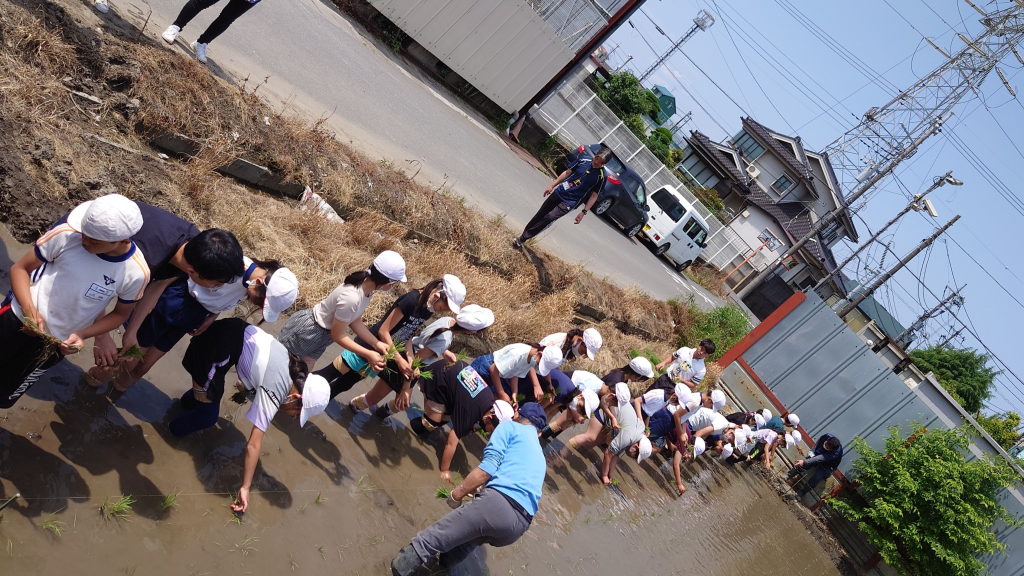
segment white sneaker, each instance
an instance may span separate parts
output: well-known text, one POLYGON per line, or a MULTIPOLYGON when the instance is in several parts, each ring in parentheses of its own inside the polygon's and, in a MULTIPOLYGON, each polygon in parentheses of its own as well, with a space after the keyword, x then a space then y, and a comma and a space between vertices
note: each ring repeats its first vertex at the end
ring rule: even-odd
POLYGON ((96 10, 102 13, 106 13, 109 11, 108 0, 95 0, 94 6, 96 10))
POLYGON ((197 59, 203 63, 207 63, 206 51, 208 44, 204 43, 193 42, 189 45, 194 51, 197 59))
POLYGON ((180 33, 181 29, 177 26, 172 24, 162 33, 162 37, 167 44, 173 44, 180 33))

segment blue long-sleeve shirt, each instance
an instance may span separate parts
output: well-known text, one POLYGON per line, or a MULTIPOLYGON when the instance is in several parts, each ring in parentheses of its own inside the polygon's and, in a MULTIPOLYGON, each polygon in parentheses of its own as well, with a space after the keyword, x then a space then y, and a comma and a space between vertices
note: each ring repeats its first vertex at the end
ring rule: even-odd
POLYGON ((836 438, 830 434, 823 434, 816 442, 814 450, 815 456, 807 459, 803 462, 805 467, 816 465, 821 465, 827 468, 834 469, 838 467, 842 459, 843 453, 843 448, 841 443, 837 449, 830 451, 826 450, 824 446, 827 439, 836 438))
POLYGON ((484 451, 483 460, 479 467, 491 476, 486 486, 496 489, 517 502, 532 516, 536 515, 546 472, 546 462, 538 437, 537 429, 531 425, 526 425, 511 421, 504 421, 495 428, 484 451))

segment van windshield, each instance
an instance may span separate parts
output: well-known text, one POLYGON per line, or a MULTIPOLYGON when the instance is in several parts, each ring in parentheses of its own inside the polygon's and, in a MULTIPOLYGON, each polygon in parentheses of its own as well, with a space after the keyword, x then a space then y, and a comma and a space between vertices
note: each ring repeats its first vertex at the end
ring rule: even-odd
POLYGON ((651 197, 655 204, 663 210, 674 222, 678 222, 682 218, 686 211, 680 203, 666 188, 662 188, 654 193, 651 197))

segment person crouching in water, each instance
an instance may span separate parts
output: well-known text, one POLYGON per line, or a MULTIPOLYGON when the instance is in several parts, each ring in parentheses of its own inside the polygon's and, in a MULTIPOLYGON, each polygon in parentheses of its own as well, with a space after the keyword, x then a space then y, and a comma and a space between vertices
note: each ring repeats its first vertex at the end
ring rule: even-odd
MULTIPOLYGON (((466 295, 466 288, 455 275, 446 274, 442 279, 433 280, 421 289, 413 289, 397 299, 382 319, 369 329, 383 343, 395 350, 394 357, 388 361, 371 390, 355 397, 348 404, 353 411, 362 411, 384 399, 391 391, 395 393, 395 399, 380 408, 377 416, 383 419, 396 412, 404 411, 411 404, 411 381, 415 370, 413 358, 414 352, 409 342, 425 321, 435 315, 450 312, 458 313, 466 295)), ((365 347, 367 343, 358 337, 355 343, 365 347)))
POLYGON ((552 369, 559 367, 564 360, 559 348, 555 346, 544 347, 538 344, 524 343, 516 343, 504 347, 491 354, 478 357, 473 361, 472 366, 489 384, 494 395, 515 407, 519 405, 518 398, 521 394, 525 401, 541 401, 545 393, 540 378, 547 377, 552 369), (532 387, 526 388, 520 391, 520 380, 525 378, 529 380, 532 387))
POLYGON ((392 574, 396 576, 410 576, 439 553, 445 567, 456 565, 473 551, 475 547, 486 544, 496 547, 508 546, 514 543, 528 530, 537 511, 546 472, 546 463, 537 433, 545 424, 544 410, 537 403, 525 403, 520 409, 517 418, 501 422, 494 429, 484 450, 482 462, 452 492, 447 501, 453 511, 417 534, 392 562, 392 574), (483 485, 483 491, 468 504, 462 505, 462 500, 483 485))
POLYGON ((308 373, 308 367, 269 334, 239 318, 230 318, 214 322, 206 331, 191 340, 182 360, 182 365, 192 378, 192 386, 181 398, 180 403, 185 412, 172 420, 169 426, 171 433, 180 437, 214 426, 218 419, 226 374, 235 367, 239 380, 236 386, 240 394, 251 399, 252 405, 245 415, 254 426, 246 446, 242 485, 232 509, 237 512, 246 512, 248 505, 250 488, 262 448, 262 439, 276 413, 280 411, 299 419, 302 427, 312 417, 322 412, 330 400, 328 383, 322 378, 308 373))

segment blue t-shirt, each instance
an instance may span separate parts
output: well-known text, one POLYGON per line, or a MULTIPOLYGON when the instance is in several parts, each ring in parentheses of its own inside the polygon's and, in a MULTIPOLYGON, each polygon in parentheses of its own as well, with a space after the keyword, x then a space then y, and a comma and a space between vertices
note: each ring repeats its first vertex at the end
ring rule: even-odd
POLYGON ((582 203, 591 192, 596 191, 604 179, 604 168, 592 168, 593 157, 582 151, 577 158, 568 168, 574 171, 563 183, 558 185, 555 190, 560 199, 573 207, 582 203))
POLYGON ((511 421, 504 421, 495 428, 483 453, 483 460, 479 467, 492 476, 486 485, 495 489, 517 502, 532 516, 536 515, 546 472, 546 462, 538 437, 538 430, 533 426, 511 421))
POLYGON ((674 431, 675 425, 672 413, 666 408, 662 408, 654 413, 650 418, 648 424, 650 431, 650 438, 654 439, 666 437, 674 431))

